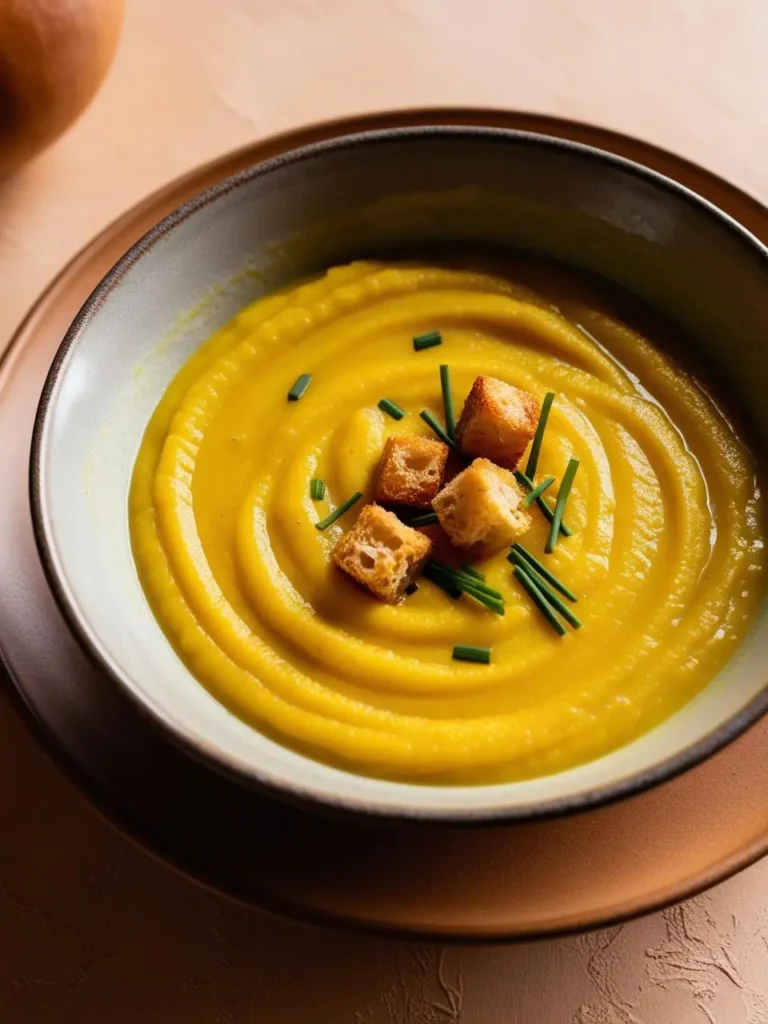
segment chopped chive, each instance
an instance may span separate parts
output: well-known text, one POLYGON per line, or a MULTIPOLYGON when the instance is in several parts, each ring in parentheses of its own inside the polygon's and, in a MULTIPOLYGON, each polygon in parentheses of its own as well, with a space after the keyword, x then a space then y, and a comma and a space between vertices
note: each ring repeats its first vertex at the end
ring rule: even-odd
POLYGON ((462 571, 466 574, 474 577, 484 582, 486 578, 485 574, 469 563, 465 563, 462 567, 462 571))
POLYGON ((427 410, 422 410, 420 416, 430 427, 441 441, 454 450, 457 450, 454 442, 448 435, 432 413, 427 410))
POLYGON ((473 598, 500 616, 505 615, 505 604, 502 596, 499 592, 484 588, 478 581, 472 582, 460 576, 451 577, 449 573, 445 579, 452 579, 457 588, 463 593, 473 598))
POLYGON ((502 593, 490 587, 483 581, 478 580, 472 577, 468 577, 461 573, 456 573, 455 578, 459 587, 463 589, 473 589, 497 600, 503 600, 502 593))
POLYGON ((428 575, 428 579, 437 576, 449 583, 451 587, 460 593, 461 591, 454 573, 449 566, 434 559, 429 559, 426 563, 422 571, 422 575, 428 575))
POLYGON ((543 400, 539 419, 534 436, 530 452, 526 469, 526 474, 532 481, 535 476, 543 437, 546 427, 551 407, 555 397, 555 392, 547 392, 543 400))
POLYGON ((404 592, 406 596, 411 596, 419 589, 418 584, 414 582, 407 587, 404 592))
POLYGON ((467 572, 463 569, 458 569, 453 566, 434 558, 430 558, 427 564, 439 572, 443 572, 448 575, 453 579, 457 581, 463 580, 472 585, 488 592, 496 597, 502 596, 498 591, 488 587, 484 580, 480 580, 469 572, 467 572))
POLYGON ((453 660, 470 662, 480 664, 490 664, 491 660, 491 653, 490 648, 466 645, 454 645, 452 655, 453 660))
MULTIPOLYGON (((575 629, 581 628, 582 623, 570 608, 542 581, 533 577, 536 584, 546 599, 553 608, 575 629)), ((528 568, 523 569, 531 576, 533 575, 528 568)))
POLYGON ((452 441, 455 441, 455 427, 456 427, 453 403, 450 366, 443 364, 440 367, 440 372, 441 386, 444 408, 446 428, 446 432, 452 441))
POLYGON ((434 582, 454 599, 464 593, 478 601, 502 617, 506 613, 502 595, 476 580, 464 577, 448 566, 431 559, 425 566, 422 575, 434 582))
POLYGON ((453 595, 454 590, 472 597, 497 614, 503 616, 505 612, 505 605, 503 595, 480 580, 472 576, 431 558, 426 564, 424 573, 429 578, 436 582, 453 595))
POLYGON ((309 374, 301 374, 298 378, 288 393, 288 401, 297 401, 304 395, 310 384, 313 377, 309 374))
POLYGON ((531 574, 517 564, 514 571, 516 577, 532 599, 543 616, 560 636, 564 636, 567 631, 557 617, 531 574))
POLYGON ((324 530, 347 512, 362 496, 362 492, 354 492, 354 494, 325 518, 315 523, 315 527, 319 530, 324 530))
MULTIPOLYGON (((554 512, 541 495, 534 500, 537 506, 551 523, 554 516, 554 512)), ((515 470, 514 474, 518 482, 530 491, 534 489, 535 486, 530 478, 526 474, 519 470, 515 470)), ((560 526, 560 532, 565 536, 571 536, 572 532, 566 524, 561 521, 560 526)))
POLYGON ((507 558, 514 564, 520 564, 530 572, 532 568, 540 576, 572 602, 577 602, 577 596, 550 571, 519 543, 515 543, 507 558))
POLYGON ((382 398, 378 403, 378 408, 389 415, 396 420, 401 420, 406 414, 404 410, 389 399, 387 398, 382 398))
POLYGON ((422 576, 434 583, 439 587, 454 600, 458 599, 461 595, 461 591, 451 576, 446 574, 438 568, 427 563, 422 570, 422 576))
POLYGON ((522 507, 528 507, 547 489, 555 482, 555 477, 549 476, 536 486, 525 496, 522 502, 522 507))
POLYGON ((545 544, 545 553, 551 554, 554 550, 558 537, 564 511, 576 472, 579 467, 579 461, 572 458, 569 462, 564 474, 560 486, 548 537, 545 544))
POLYGON ((442 344, 442 337, 439 331, 432 331, 427 333, 413 337, 413 347, 415 351, 419 351, 442 344))
POLYGON ((494 596, 479 588, 473 586, 463 581, 458 581, 457 584, 462 592, 480 603, 500 616, 504 616, 505 612, 505 604, 503 600, 494 596))
POLYGON ((313 478, 310 482, 310 497, 314 500, 318 501, 323 499, 325 497, 326 489, 325 483, 319 479, 313 478))
POLYGON ((433 512, 429 512, 415 517, 407 524, 412 528, 416 528, 434 524, 438 522, 438 518, 437 514, 433 512))

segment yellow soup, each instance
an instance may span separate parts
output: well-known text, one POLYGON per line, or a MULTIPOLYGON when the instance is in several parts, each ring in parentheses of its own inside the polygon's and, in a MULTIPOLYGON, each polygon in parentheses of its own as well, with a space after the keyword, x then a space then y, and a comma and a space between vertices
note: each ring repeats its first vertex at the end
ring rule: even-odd
POLYGON ((235 714, 285 744, 358 773, 422 782, 467 783, 529 778, 581 764, 634 739, 682 706, 713 677, 746 632, 764 586, 763 514, 752 456, 711 398, 661 350, 616 319, 593 287, 564 272, 530 264, 495 273, 427 265, 356 263, 252 304, 212 337, 179 373, 152 418, 138 458, 130 496, 130 516, 137 569, 158 621, 192 673, 235 714), (582 629, 558 637, 521 589, 503 552, 478 566, 507 602, 503 618, 466 596, 454 601, 428 580, 399 606, 382 605, 333 567, 333 542, 354 523, 362 501, 324 532, 313 525, 359 489, 371 501, 373 474, 387 436, 399 433, 433 435, 418 413, 427 408, 442 422, 439 364, 451 366, 457 413, 477 374, 493 375, 537 395, 556 392, 536 475, 561 477, 571 456, 581 461, 564 517, 573 534, 543 555, 548 525, 538 509, 524 544, 577 594, 582 629), (452 661, 453 644, 487 646, 493 653, 489 666, 452 661), (412 336, 438 329, 443 345, 415 353, 412 336), (306 372, 313 381, 299 402, 287 401, 288 390, 306 372), (376 407, 385 396, 408 412, 397 422, 376 407), (328 484, 322 502, 309 497, 312 477, 328 484))

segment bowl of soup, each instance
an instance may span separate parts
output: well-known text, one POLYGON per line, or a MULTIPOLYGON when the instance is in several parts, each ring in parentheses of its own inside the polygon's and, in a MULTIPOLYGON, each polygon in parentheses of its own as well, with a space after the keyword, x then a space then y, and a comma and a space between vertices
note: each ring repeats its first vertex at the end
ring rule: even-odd
POLYGON ((235 780, 292 800, 353 813, 451 821, 503 821, 586 808, 656 784, 710 756, 765 712, 768 645, 763 468, 768 432, 765 402, 768 252, 748 231, 706 201, 655 172, 595 149, 523 132, 445 127, 373 132, 305 147, 229 178, 176 211, 129 251, 90 297, 61 346, 42 396, 32 449, 32 506, 41 555, 54 591, 77 638, 173 741, 235 780))

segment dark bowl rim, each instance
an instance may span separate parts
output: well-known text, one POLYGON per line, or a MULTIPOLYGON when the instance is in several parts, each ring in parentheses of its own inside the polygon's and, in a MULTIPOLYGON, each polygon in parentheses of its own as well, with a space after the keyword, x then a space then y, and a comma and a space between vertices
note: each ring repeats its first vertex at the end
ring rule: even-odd
POLYGON ((173 229, 201 209, 247 183, 280 170, 284 165, 295 165, 335 151, 426 137, 481 139, 502 144, 530 144, 568 152, 588 161, 606 164, 671 193, 721 223, 739 243, 768 266, 768 248, 734 218, 685 185, 649 167, 594 146, 529 130, 460 124, 431 124, 363 130, 308 143, 255 163, 213 185, 184 202, 138 239, 104 276, 85 301, 62 340, 49 369, 35 415, 30 453, 29 494, 34 537, 45 575, 57 605, 79 645, 91 659, 165 736, 198 761, 239 783, 254 787, 270 796, 317 811, 362 819, 471 827, 540 821, 592 810, 641 793, 674 778, 719 752, 768 713, 768 684, 740 710, 703 737, 666 760, 608 784, 571 795, 524 806, 452 810, 429 808, 395 807, 370 800, 341 797, 332 798, 309 787, 295 785, 257 768, 228 762, 186 733, 179 724, 145 701, 128 676, 102 646, 67 589, 65 574, 57 567, 56 546, 49 530, 44 498, 45 484, 44 459, 50 410, 75 347, 93 317, 131 268, 173 229))

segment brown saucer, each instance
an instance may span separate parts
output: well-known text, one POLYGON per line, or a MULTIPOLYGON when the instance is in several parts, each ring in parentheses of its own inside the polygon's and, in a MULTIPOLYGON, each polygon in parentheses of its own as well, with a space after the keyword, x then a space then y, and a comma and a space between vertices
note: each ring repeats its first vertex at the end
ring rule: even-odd
POLYGON ((357 824, 314 816, 261 798, 212 773, 171 746, 85 657, 66 629, 46 585, 33 541, 27 491, 27 467, 32 421, 45 373, 62 336, 87 294, 116 259, 152 224, 194 193, 250 163, 308 141, 367 128, 419 123, 470 123, 529 129, 597 145, 663 171, 707 196, 768 242, 768 213, 753 199, 705 171, 645 144, 598 129, 530 115, 464 110, 380 115, 306 129, 247 148, 194 172, 146 200, 94 240, 49 288, 20 329, 0 369, 0 580, 0 644, 18 695, 67 769, 127 832, 189 874, 247 901, 306 918, 394 933, 456 939, 497 939, 560 933, 608 923, 683 898, 722 879, 768 852, 768 720, 705 764, 651 793, 580 816, 535 824, 468 830, 357 824))

